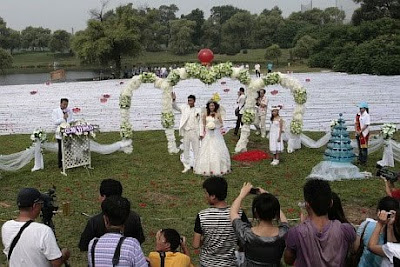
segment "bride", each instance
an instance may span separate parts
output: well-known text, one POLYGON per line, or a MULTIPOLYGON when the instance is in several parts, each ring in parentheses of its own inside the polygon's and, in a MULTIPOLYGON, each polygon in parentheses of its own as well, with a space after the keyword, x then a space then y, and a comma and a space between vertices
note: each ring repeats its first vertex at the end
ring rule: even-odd
POLYGON ((218 112, 219 106, 217 102, 210 100, 206 106, 206 113, 202 117, 204 133, 204 137, 202 140, 200 149, 194 165, 194 173, 207 176, 221 176, 231 171, 231 166, 230 155, 221 132, 223 124, 222 118, 220 112, 218 112))

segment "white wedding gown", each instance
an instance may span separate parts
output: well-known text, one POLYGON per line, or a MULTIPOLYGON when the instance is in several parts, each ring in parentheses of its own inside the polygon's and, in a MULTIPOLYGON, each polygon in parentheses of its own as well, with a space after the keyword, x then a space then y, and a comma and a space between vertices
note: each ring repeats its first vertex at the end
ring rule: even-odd
POLYGON ((201 146, 195 162, 194 169, 194 173, 206 176, 221 176, 231 171, 231 164, 230 155, 224 139, 221 133, 221 125, 219 121, 213 117, 207 115, 206 120, 206 125, 214 124, 216 128, 212 129, 208 129, 206 126, 206 132, 204 137, 201 142, 201 146))

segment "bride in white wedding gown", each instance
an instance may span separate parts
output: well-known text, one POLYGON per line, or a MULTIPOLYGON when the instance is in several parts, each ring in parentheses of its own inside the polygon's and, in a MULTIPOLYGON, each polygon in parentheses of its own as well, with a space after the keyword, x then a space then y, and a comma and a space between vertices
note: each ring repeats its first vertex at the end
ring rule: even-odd
POLYGON ((221 114, 218 112, 219 106, 218 102, 211 101, 206 104, 206 112, 202 117, 204 132, 204 137, 201 142, 201 146, 194 165, 194 173, 206 176, 221 176, 230 172, 231 170, 231 164, 230 155, 224 139, 221 133, 221 129, 223 125, 221 114))

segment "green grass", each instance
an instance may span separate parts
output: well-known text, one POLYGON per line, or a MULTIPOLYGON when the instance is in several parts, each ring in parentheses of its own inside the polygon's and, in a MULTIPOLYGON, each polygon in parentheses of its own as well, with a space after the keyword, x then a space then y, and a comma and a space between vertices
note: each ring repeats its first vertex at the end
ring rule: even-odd
MULTIPOLYGON (((67 201, 71 202, 71 216, 65 216, 60 213, 54 217, 58 241, 61 247, 69 247, 72 252, 71 261, 72 266, 86 266, 86 253, 80 253, 77 247, 80 235, 88 219, 80 213, 84 212, 93 215, 99 212, 98 189, 101 180, 110 177, 117 179, 124 185, 124 196, 131 200, 132 208, 141 215, 146 238, 143 248, 146 255, 154 249, 155 234, 158 229, 168 227, 175 228, 190 240, 193 235, 194 219, 198 211, 207 207, 201 186, 205 178, 192 174, 181 174, 182 166, 177 155, 168 155, 165 134, 161 131, 134 132, 134 150, 132 154, 116 153, 109 155, 92 154, 93 169, 78 168, 69 170, 67 178, 60 174, 57 165, 57 157, 55 153, 44 152, 45 169, 32 173, 33 161, 17 172, 1 172, 0 185, 1 190, 0 201, 0 216, 1 224, 17 215, 16 196, 19 188, 30 186, 44 191, 56 185, 59 205, 67 201)), ((250 181, 256 186, 260 186, 277 195, 284 211, 289 218, 298 218, 299 209, 297 203, 302 200, 302 187, 313 166, 321 161, 324 148, 316 149, 303 148, 291 154, 283 153, 281 164, 273 168, 268 160, 249 165, 233 162, 233 173, 226 176, 228 183, 228 201, 232 202, 239 192, 243 182, 250 181)), ((374 178, 361 181, 347 181, 335 182, 331 184, 334 190, 339 193, 344 203, 346 211, 352 221, 357 224, 368 215, 373 214, 378 199, 385 195, 381 179, 374 178)), ((29 135, 0 136, 0 156, 18 152, 30 146, 29 135)), ((268 141, 257 136, 251 136, 248 148, 268 150, 268 141)), ((120 140, 118 133, 103 133, 98 135, 97 142, 107 144, 120 140)), ((375 162, 381 158, 381 151, 371 155, 366 170, 375 172, 375 162)), ((237 140, 230 132, 225 138, 230 151, 234 151, 234 147, 237 140)), ((247 214, 251 217, 250 205, 251 196, 243 203, 247 214)), ((324 133, 306 133, 314 139, 320 138, 324 133)), ((3 253, 0 257, 0 266, 6 261, 3 253)), ((197 262, 197 256, 193 255, 194 261, 197 262)))
MULTIPOLYGON (((53 62, 56 61, 60 63, 60 65, 69 70, 99 69, 102 66, 85 65, 81 65, 78 59, 68 54, 64 54, 48 52, 25 52, 14 54, 13 69, 6 70, 6 73, 24 73, 47 72, 53 70, 53 62)), ((130 67, 134 65, 153 66, 173 65, 172 64, 182 65, 187 62, 197 62, 197 54, 194 53, 182 56, 175 55, 166 51, 160 52, 144 52, 136 58, 124 57, 122 63, 122 68, 126 66, 130 67)), ((264 72, 266 69, 264 55, 266 49, 249 49, 247 54, 240 53, 232 56, 215 54, 214 62, 223 62, 230 61, 236 64, 247 63, 250 65, 250 69, 253 69, 255 63, 260 63, 264 72)), ((289 49, 282 49, 282 55, 279 60, 279 65, 274 63, 274 71, 279 71, 286 72, 287 68, 287 63, 289 59, 289 49)), ((296 61, 291 65, 290 70, 297 72, 306 72, 319 71, 322 69, 316 68, 308 68, 305 62, 296 61)))

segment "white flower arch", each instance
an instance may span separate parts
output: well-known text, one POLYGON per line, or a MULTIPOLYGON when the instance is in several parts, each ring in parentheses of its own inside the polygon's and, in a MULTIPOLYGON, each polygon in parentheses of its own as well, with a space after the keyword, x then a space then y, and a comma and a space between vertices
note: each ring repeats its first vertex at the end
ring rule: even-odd
POLYGON ((307 100, 307 92, 297 80, 287 75, 278 72, 269 74, 262 78, 251 79, 250 75, 248 70, 242 68, 232 67, 232 63, 228 62, 208 67, 195 63, 187 63, 185 67, 172 70, 166 79, 159 78, 153 73, 144 73, 138 76, 134 76, 122 91, 120 97, 120 107, 121 117, 120 134, 123 139, 132 139, 132 125, 130 122, 130 109, 133 92, 139 88, 142 83, 154 83, 156 88, 161 88, 163 92, 162 101, 162 105, 161 122, 165 130, 166 137, 168 142, 168 153, 178 153, 174 131, 174 115, 172 105, 172 99, 171 94, 174 86, 181 80, 192 78, 201 80, 204 84, 211 84, 222 78, 227 77, 239 80, 243 85, 247 86, 247 99, 244 108, 245 110, 242 119, 244 123, 241 130, 241 137, 236 145, 235 152, 239 152, 246 151, 248 140, 250 133, 250 126, 253 122, 255 117, 255 105, 258 90, 270 85, 279 84, 283 87, 290 89, 296 103, 290 127, 290 131, 292 136, 299 140, 298 136, 302 133, 304 106, 307 100))

